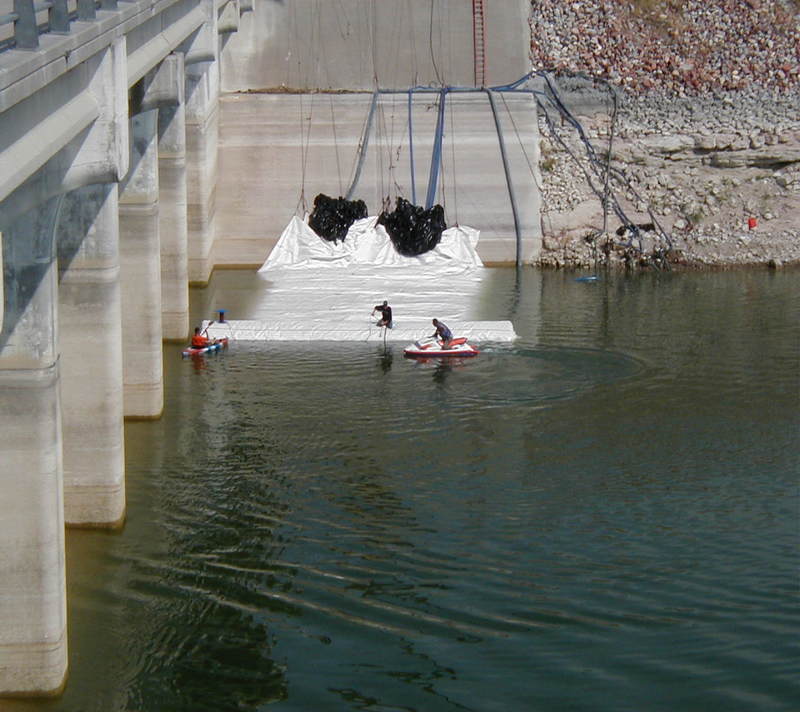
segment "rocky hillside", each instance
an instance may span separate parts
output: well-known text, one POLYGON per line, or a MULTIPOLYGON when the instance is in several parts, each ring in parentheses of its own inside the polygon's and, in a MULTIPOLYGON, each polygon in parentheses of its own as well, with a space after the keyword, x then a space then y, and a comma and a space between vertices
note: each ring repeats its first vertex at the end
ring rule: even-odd
MULTIPOLYGON (((610 136, 612 164, 630 183, 610 182, 621 204, 634 222, 662 224, 672 244, 671 261, 688 265, 781 264, 800 263, 800 4, 795 0, 633 0, 532 0, 532 65, 555 75, 568 107, 578 115, 599 157, 607 155, 610 136), (607 82, 616 92, 619 110, 613 120, 607 82)), ((595 237, 604 224, 611 233, 619 224, 612 213, 605 221, 601 202, 567 151, 578 157, 587 153, 573 132, 542 121, 541 167, 543 200, 544 264, 571 265, 593 262, 602 241, 612 261, 624 252, 613 233, 600 240, 595 237), (556 126, 565 145, 550 131, 556 126)))
POLYGON ((693 95, 710 91, 745 89, 755 83, 783 92, 800 91, 800 0, 532 0, 532 62, 534 68, 566 72, 581 72, 608 79, 624 88, 637 93, 656 90, 681 95, 693 95))

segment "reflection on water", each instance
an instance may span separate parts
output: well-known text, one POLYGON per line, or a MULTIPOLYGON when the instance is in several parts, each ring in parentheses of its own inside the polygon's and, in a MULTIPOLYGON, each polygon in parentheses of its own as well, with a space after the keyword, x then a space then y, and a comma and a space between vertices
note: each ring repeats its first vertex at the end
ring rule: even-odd
MULTIPOLYGON (((13 702, 11 710, 395 710, 797 710, 800 691, 793 666, 800 623, 797 604, 798 281, 795 274, 638 275, 580 284, 570 274, 490 269, 476 319, 512 319, 520 338, 515 344, 485 344, 478 358, 422 362, 404 359, 400 345, 240 343, 198 365, 169 348, 165 360, 167 410, 159 422, 126 424, 129 519, 120 534, 68 532, 70 680, 61 700, 13 702)), ((193 292, 195 319, 227 307, 232 318, 247 318, 243 306, 267 297, 247 273, 221 272, 208 289, 193 292)))
POLYGON ((379 361, 380 367, 384 374, 388 373, 391 369, 394 357, 393 355, 393 351, 387 347, 384 347, 384 349, 381 353, 379 361))

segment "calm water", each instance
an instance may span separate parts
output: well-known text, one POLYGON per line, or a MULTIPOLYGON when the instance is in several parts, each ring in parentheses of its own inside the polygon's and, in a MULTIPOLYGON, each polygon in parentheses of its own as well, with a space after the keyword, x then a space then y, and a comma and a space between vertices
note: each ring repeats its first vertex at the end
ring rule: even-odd
MULTIPOLYGON (((420 364, 403 359, 399 344, 239 344, 201 363, 181 360, 177 346, 165 352, 166 408, 162 421, 126 425, 129 519, 121 534, 70 531, 67 538, 71 669, 67 690, 59 701, 15 703, 8 709, 82 712, 236 710, 522 710, 794 711, 800 708, 799 656, 800 276, 797 272, 622 276, 597 283, 576 283, 574 274, 492 269, 479 319, 512 319, 521 338, 464 363, 420 364)), ((221 272, 208 289, 193 293, 195 318, 210 317, 219 305, 243 319, 261 283, 248 272, 221 272)))

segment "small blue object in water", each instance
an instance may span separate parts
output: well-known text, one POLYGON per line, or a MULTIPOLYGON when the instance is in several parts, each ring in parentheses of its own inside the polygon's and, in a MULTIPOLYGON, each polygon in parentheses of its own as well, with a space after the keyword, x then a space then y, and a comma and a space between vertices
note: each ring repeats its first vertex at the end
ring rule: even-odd
POLYGON ((226 310, 224 309, 219 309, 218 312, 219 312, 218 317, 218 321, 222 323, 225 323, 225 316, 226 310))
POLYGON ((576 281, 581 282, 594 282, 598 280, 598 278, 595 274, 591 276, 585 276, 576 278, 576 281))

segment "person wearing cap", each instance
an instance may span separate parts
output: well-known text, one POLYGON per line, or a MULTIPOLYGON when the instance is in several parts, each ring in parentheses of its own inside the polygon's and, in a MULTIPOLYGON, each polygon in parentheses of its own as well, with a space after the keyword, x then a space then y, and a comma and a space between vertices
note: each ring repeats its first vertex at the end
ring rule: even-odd
POLYGON ((382 304, 374 306, 372 313, 373 317, 376 311, 378 311, 382 314, 381 319, 377 322, 377 326, 382 327, 392 328, 392 308, 388 305, 388 301, 384 300, 382 304))

